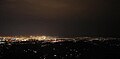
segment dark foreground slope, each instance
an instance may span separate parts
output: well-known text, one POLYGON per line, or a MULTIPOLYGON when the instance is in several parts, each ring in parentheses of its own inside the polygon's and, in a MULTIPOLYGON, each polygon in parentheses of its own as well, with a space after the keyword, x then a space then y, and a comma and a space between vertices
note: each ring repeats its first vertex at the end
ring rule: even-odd
POLYGON ((91 41, 81 40, 79 41, 68 41, 53 43, 48 42, 36 41, 20 42, 13 43, 9 44, 11 43, 1 44, 0 47, 0 59, 23 59, 27 58, 28 59, 28 58, 33 59, 120 59, 120 40, 109 40, 101 41, 95 40, 91 41))

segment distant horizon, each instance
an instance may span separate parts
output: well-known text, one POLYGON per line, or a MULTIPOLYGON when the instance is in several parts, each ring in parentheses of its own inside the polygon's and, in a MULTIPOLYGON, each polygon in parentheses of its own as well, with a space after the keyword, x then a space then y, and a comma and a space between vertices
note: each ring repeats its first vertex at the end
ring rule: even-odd
POLYGON ((0 35, 1 36, 6 37, 10 37, 8 36, 12 37, 16 36, 20 37, 21 36, 25 37, 34 36, 49 36, 56 37, 60 37, 67 38, 65 37, 69 38, 80 37, 97 37, 110 38, 120 38, 120 36, 101 36, 97 35, 99 36, 95 35, 94 36, 88 35, 79 35, 67 36, 69 35, 64 36, 52 35, 0 35))

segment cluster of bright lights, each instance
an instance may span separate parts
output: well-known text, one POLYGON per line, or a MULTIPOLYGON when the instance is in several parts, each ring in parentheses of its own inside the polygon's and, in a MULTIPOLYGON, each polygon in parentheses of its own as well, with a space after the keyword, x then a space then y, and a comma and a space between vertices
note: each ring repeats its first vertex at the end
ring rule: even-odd
POLYGON ((40 40, 38 41, 45 40, 56 40, 56 37, 46 36, 32 36, 26 37, 22 36, 20 37, 0 37, 1 40, 8 41, 27 41, 32 39, 33 40, 40 40))
POLYGON ((11 42, 22 41, 27 41, 34 40, 41 41, 54 42, 60 42, 66 40, 70 41, 73 40, 71 41, 83 40, 90 41, 97 40, 102 41, 110 39, 119 39, 117 38, 104 38, 100 37, 96 38, 90 37, 83 37, 69 38, 62 38, 50 36, 26 36, 28 37, 24 36, 18 36, 10 37, 12 36, 6 37, 2 37, 1 35, 0 40, 0 42, 5 41, 11 42))
POLYGON ((55 37, 47 36, 30 36, 29 39, 41 40, 55 40, 56 38, 55 37))

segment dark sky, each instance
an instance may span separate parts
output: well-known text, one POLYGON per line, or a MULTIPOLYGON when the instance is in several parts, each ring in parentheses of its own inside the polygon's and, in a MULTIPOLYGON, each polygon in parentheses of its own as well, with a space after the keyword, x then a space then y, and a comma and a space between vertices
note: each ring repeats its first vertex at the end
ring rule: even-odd
POLYGON ((0 0, 0 35, 46 35, 65 36, 110 36, 119 37, 120 35, 120 31, 119 27, 120 23, 119 24, 120 6, 117 0, 0 0))

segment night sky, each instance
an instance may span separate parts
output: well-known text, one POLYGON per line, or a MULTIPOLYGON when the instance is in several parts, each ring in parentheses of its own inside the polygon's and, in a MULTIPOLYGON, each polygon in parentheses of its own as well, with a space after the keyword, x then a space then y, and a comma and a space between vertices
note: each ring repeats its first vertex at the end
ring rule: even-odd
POLYGON ((119 18, 120 14, 120 6, 118 2, 118 0, 0 0, 0 36, 3 35, 3 36, 8 35, 41 35, 60 36, 105 36, 120 37, 120 22, 119 18))

